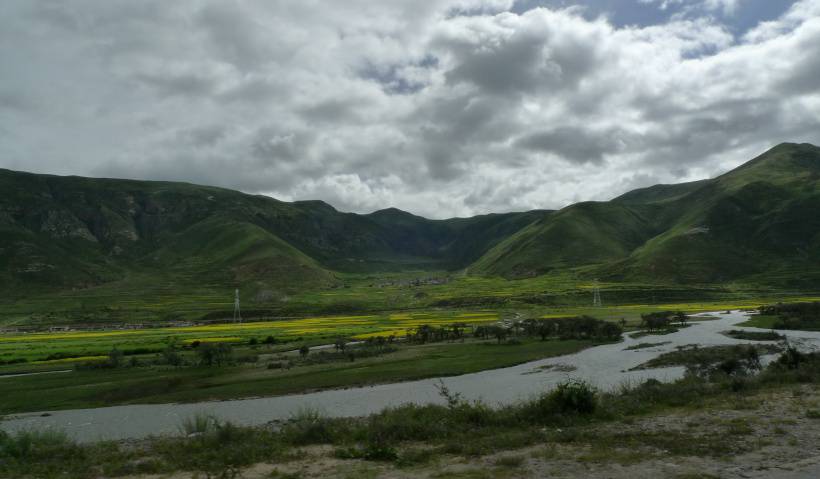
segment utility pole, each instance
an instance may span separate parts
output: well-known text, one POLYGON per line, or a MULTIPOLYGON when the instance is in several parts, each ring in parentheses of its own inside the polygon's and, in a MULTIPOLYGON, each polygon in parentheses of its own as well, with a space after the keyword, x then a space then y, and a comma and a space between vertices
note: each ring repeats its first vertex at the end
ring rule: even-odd
POLYGON ((236 289, 235 292, 234 310, 233 317, 233 321, 236 322, 242 322, 240 307, 239 289, 236 289))
POLYGON ((597 279, 596 279, 593 285, 593 307, 602 307, 602 303, 599 284, 597 279))

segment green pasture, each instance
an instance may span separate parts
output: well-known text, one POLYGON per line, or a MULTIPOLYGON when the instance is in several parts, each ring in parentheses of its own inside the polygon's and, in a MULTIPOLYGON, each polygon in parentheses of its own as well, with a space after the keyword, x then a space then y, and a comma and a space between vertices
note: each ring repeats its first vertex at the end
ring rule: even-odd
MULTIPOLYGON (((582 267, 574 270, 518 280, 429 271, 369 274, 336 273, 335 285, 286 294, 280 291, 261 290, 253 284, 241 290, 242 307, 247 318, 262 320, 316 316, 377 315, 398 311, 461 310, 483 309, 504 310, 583 309, 591 305, 594 284, 582 267), (431 278, 442 280, 445 284, 424 284, 431 278)), ((234 285, 212 279, 184 278, 134 274, 126 279, 87 289, 0 298, 0 328, 91 325, 148 324, 169 324, 187 321, 224 321, 232 317, 234 285)), ((604 306, 641 305, 656 309, 666 304, 699 305, 708 308, 736 305, 753 306, 763 302, 806 297, 813 294, 797 291, 782 291, 739 284, 679 286, 624 282, 614 283, 600 282, 604 306)))
POLYGON ((216 368, 198 367, 175 368, 171 367, 129 368, 97 370, 83 370, 62 373, 0 378, 5 393, 0 396, 0 414, 84 407, 98 407, 117 404, 183 402, 288 394, 314 390, 366 385, 462 374, 509 366, 542 358, 573 353, 592 345, 593 341, 543 341, 524 339, 518 344, 497 344, 493 341, 468 340, 462 343, 443 343, 401 346, 397 352, 384 356, 348 362, 329 363, 288 369, 268 369, 261 365, 216 368))

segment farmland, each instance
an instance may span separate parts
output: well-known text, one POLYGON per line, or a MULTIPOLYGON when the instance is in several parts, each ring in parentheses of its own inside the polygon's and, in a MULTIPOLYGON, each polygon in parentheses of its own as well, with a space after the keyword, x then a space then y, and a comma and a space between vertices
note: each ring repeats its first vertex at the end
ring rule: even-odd
POLYGON ((592 316, 633 329, 638 327, 641 314, 656 311, 684 311, 691 313, 755 307, 777 299, 758 298, 686 303, 625 304, 596 308, 585 306, 531 306, 523 308, 473 309, 442 309, 374 314, 324 316, 230 323, 218 322, 135 329, 76 329, 64 331, 6 333, 0 336, 0 373, 7 375, 43 372, 69 371, 63 374, 46 374, 0 378, 9 392, 0 401, 1 413, 150 402, 193 401, 284 394, 462 374, 503 367, 552 356, 571 353, 600 342, 593 340, 569 340, 557 338, 542 342, 529 337, 504 339, 465 337, 434 342, 405 340, 423 328, 446 331, 456 326, 469 332, 481 327, 569 317, 592 316), (230 344, 231 360, 219 367, 202 366, 204 346, 230 344), (312 352, 306 361, 298 350, 336 343, 335 353, 312 352), (34 391, 50 391, 48 395, 36 395, 34 391), (358 350, 344 345, 359 343, 358 350), (116 358, 117 367, 107 367, 116 358))

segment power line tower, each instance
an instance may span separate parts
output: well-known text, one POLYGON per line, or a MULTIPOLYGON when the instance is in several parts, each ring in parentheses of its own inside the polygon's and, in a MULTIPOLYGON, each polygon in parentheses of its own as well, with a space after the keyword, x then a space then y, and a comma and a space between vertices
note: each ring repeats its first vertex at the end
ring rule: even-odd
POLYGON ((593 307, 602 307, 602 303, 599 284, 597 280, 598 279, 596 279, 593 285, 593 307))
POLYGON ((241 317, 240 302, 239 293, 239 289, 236 289, 235 292, 234 310, 233 317, 233 321, 237 323, 237 321, 241 323, 242 319, 241 317))

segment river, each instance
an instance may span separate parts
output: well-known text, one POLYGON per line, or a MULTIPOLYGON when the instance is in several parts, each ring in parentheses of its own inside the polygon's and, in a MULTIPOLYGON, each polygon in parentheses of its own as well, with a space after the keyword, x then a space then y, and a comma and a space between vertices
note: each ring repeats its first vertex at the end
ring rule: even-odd
MULTIPOLYGON (((622 384, 637 383, 649 378, 671 381, 683 376, 684 368, 678 367, 634 371, 630 369, 679 346, 694 344, 705 346, 740 344, 752 342, 730 338, 720 333, 729 329, 763 330, 735 326, 747 319, 747 313, 735 311, 729 313, 709 313, 719 319, 693 322, 691 326, 672 334, 634 339, 625 336, 623 342, 593 347, 574 354, 535 361, 516 366, 445 378, 272 397, 180 404, 131 405, 20 414, 6 417, 0 428, 9 431, 28 429, 59 429, 81 442, 142 438, 152 435, 179 434, 179 426, 184 418, 203 413, 242 425, 258 425, 287 419, 303 408, 314 408, 330 416, 343 417, 368 415, 388 407, 409 403, 444 403, 436 387, 441 380, 453 392, 460 393, 466 399, 480 399, 490 404, 503 404, 530 397, 570 378, 585 379, 600 389, 609 390, 622 384), (669 342, 660 346, 630 351, 624 349, 635 344, 669 342)), ((817 350, 820 345, 820 332, 779 331, 802 350, 817 350)))

